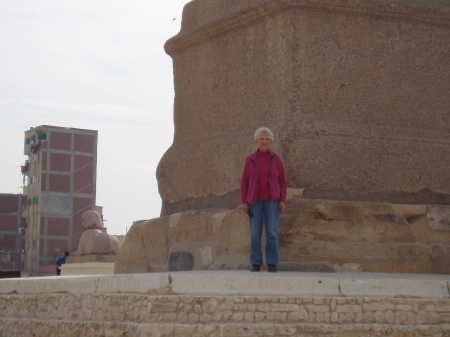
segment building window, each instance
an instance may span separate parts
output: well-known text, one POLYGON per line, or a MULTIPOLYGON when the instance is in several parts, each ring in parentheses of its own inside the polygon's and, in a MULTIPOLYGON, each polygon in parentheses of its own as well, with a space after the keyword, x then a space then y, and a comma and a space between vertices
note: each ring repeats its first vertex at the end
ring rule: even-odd
POLYGON ((47 138, 47 134, 44 132, 40 130, 36 130, 37 136, 38 136, 38 140, 46 140, 47 138))

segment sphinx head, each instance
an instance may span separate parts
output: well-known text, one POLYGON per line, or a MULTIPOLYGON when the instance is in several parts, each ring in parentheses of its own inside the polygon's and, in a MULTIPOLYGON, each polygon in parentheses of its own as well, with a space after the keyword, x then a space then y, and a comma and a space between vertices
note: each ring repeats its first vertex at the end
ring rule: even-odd
POLYGON ((101 216, 98 212, 91 210, 92 211, 88 211, 84 212, 81 218, 81 227, 86 230, 87 229, 102 229, 103 227, 103 223, 101 217, 101 216))

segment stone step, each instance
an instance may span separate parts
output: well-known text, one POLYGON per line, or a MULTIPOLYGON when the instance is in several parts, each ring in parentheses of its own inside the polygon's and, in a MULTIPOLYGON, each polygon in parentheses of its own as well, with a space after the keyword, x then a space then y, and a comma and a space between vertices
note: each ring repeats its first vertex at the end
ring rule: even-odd
POLYGON ((149 294, 244 295, 297 296, 306 295, 356 297, 380 297, 384 298, 397 297, 425 298, 430 299, 450 299, 450 275, 424 274, 357 273, 315 273, 287 272, 269 273, 265 272, 255 273, 240 270, 238 271, 200 271, 134 274, 98 275, 9 279, 1 280, 0 294, 37 294, 61 292, 74 293, 132 293, 149 294))
POLYGON ((450 336, 450 302, 448 285, 450 280, 449 275, 436 275, 305 273, 252 273, 241 271, 208 271, 146 274, 55 277, 0 280, 0 336, 195 336, 406 336, 450 336))
POLYGON ((140 323, 86 321, 56 320, 25 320, 0 318, 0 332, 2 336, 65 337, 72 337, 87 336, 92 337, 99 336, 160 337, 164 336, 169 337, 203 336, 218 337, 245 337, 286 336, 309 337, 384 337, 388 336, 403 337, 413 337, 434 336, 445 337, 450 334, 450 325, 433 326, 421 325, 406 325, 354 324, 284 324, 262 323, 255 324, 241 323, 217 324, 191 324, 157 323, 150 324, 140 323))
POLYGON ((423 324, 450 324, 450 301, 405 298, 377 298, 268 296, 229 296, 151 295, 117 294, 106 293, 100 294, 63 294, 21 295, 8 295, 0 297, 0 312, 4 318, 36 319, 81 320, 108 321, 142 323, 214 323, 245 322, 250 323, 271 322, 275 324, 313 323, 322 324, 393 324, 400 325, 423 324))

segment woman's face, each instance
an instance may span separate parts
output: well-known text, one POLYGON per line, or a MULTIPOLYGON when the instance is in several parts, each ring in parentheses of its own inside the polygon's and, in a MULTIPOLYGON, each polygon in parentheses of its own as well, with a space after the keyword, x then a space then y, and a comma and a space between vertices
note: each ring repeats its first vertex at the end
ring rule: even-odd
POLYGON ((269 148, 271 144, 272 141, 269 134, 265 133, 260 133, 257 138, 256 141, 256 142, 258 146, 258 150, 262 152, 266 152, 269 148))

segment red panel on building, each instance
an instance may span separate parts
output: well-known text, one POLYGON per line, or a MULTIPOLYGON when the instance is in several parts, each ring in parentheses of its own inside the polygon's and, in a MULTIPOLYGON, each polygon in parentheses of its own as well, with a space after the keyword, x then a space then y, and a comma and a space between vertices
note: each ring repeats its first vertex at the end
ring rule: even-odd
POLYGON ((76 191, 77 193, 92 194, 94 193, 94 187, 93 185, 89 185, 81 189, 76 191))
POLYGON ((17 231, 17 224, 18 216, 16 215, 0 215, 0 231, 17 231))
POLYGON ((69 226, 70 220, 66 218, 56 218, 51 217, 47 218, 47 235, 56 236, 67 236, 69 232, 69 226))
POLYGON ((91 164, 92 166, 94 159, 94 157, 93 156, 75 155, 74 158, 74 170, 77 170, 84 166, 91 164))
POLYGON ((18 208, 20 195, 10 194, 3 194, 5 195, 0 195, 0 213, 11 213, 18 212, 19 206, 18 208))
MULTIPOLYGON (((43 252, 44 252, 44 248, 45 240, 41 238, 40 240, 39 247, 39 255, 40 257, 44 255, 43 252)), ((40 265, 43 262, 39 262, 40 265)))
POLYGON ((0 234, 0 250, 15 250, 16 240, 16 234, 0 234))
MULTIPOLYGON (((42 166, 42 170, 47 170, 47 152, 41 152, 41 158, 42 166)), ((46 141, 45 143, 47 143, 46 141)))
POLYGON ((70 191, 70 176, 66 175, 49 174, 49 191, 54 192, 64 192, 69 193, 70 191))
MULTIPOLYGON (((94 198, 74 198, 73 201, 73 212, 74 216, 78 215, 81 220, 81 216, 85 211, 92 210, 94 206, 93 199, 94 198)), ((76 224, 76 222, 73 223, 76 224)))
POLYGON ((71 154, 51 153, 50 155, 50 170, 61 171, 67 171, 67 172, 71 171, 71 154))
POLYGON ((54 149, 71 150, 72 135, 70 133, 66 133, 51 131, 50 134, 49 144, 49 148, 54 149))
POLYGON ((85 152, 94 153, 94 150, 96 147, 95 141, 96 137, 92 135, 79 134, 75 134, 75 148, 74 146, 75 151, 85 152))
POLYGON ((68 251, 68 243, 67 239, 60 239, 62 240, 54 239, 49 239, 47 240, 48 250, 48 256, 50 257, 54 256, 55 260, 61 256, 63 256, 65 251, 68 251))
POLYGON ((83 231, 83 228, 81 228, 81 221, 79 221, 75 226, 75 223, 73 227, 72 246, 74 251, 77 251, 78 249, 79 241, 83 231))
POLYGON ((74 192, 81 193, 93 193, 94 175, 93 171, 93 167, 94 166, 90 165, 79 170, 74 173, 74 192), (91 187, 90 189, 86 190, 86 187, 91 187), (80 191, 84 190, 84 192, 80 191))
POLYGON ((45 217, 41 217, 40 220, 40 232, 39 232, 41 236, 44 235, 45 235, 45 217))
POLYGON ((41 190, 43 191, 47 191, 46 183, 47 181, 47 174, 44 174, 44 172, 41 176, 41 190))
POLYGON ((39 224, 39 234, 42 235, 46 235, 45 230, 45 218, 41 217, 41 222, 39 224))

